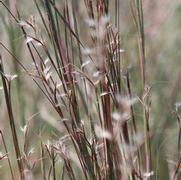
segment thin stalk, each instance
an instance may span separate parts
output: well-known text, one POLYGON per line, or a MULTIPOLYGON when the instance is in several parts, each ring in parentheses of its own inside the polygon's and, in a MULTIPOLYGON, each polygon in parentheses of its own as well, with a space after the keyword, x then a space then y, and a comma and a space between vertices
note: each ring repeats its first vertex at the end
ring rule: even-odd
POLYGON ((139 38, 139 42, 140 58, 140 63, 142 79, 143 88, 145 87, 146 81, 146 69, 145 52, 145 40, 144 25, 144 21, 142 5, 142 0, 136 0, 136 7, 137 17, 137 21, 139 38))
MULTIPOLYGON (((110 132, 112 134, 113 134, 113 130, 111 114, 110 103, 110 99, 109 95, 105 95, 102 102, 103 104, 104 123, 105 127, 104 128, 110 132)), ((105 140, 106 146, 106 154, 108 162, 109 169, 108 174, 108 178, 111 179, 115 179, 115 177, 113 167, 113 162, 112 158, 113 160, 112 154, 113 150, 112 147, 111 143, 112 144, 108 139, 105 140)), ((102 81, 102 84, 103 92, 109 92, 109 89, 106 83, 106 80, 102 81)))
POLYGON ((56 156, 53 148, 51 150, 51 155, 52 165, 52 169, 53 173, 52 171, 52 176, 53 180, 56 180, 56 175, 55 164, 55 160, 56 156))
MULTIPOLYGON (((143 90, 145 89, 146 81, 146 69, 145 52, 145 41, 144 24, 144 20, 143 11, 142 0, 136 0, 135 5, 136 3, 137 20, 139 39, 140 60, 142 78, 143 90)), ((150 137, 149 132, 150 134, 149 119, 149 110, 144 106, 148 106, 143 104, 144 107, 143 108, 144 126, 145 142, 145 147, 146 165, 146 171, 149 172, 151 171, 151 150, 150 137)), ((144 101, 145 104, 146 102, 146 100, 142 100, 144 101)))
POLYGON ((41 143, 41 173, 42 171, 43 180, 46 180, 46 172, 45 168, 44 155, 44 150, 42 142, 41 143))
POLYGON ((25 179, 24 174, 24 170, 23 163, 20 151, 17 135, 16 131, 15 122, 13 114, 12 106, 11 101, 11 94, 10 92, 11 80, 7 80, 5 76, 1 54, 0 56, 0 68, 1 76, 3 84, 3 86, 5 97, 6 104, 8 112, 9 119, 9 123, 11 128, 11 132, 12 134, 14 147, 17 161, 18 166, 21 179, 22 180, 24 180, 25 179))
POLYGON ((15 180, 13 173, 13 172, 11 164, 9 157, 9 155, 5 141, 3 134, 4 133, 0 130, 1 137, 3 142, 4 148, 7 155, 6 154, 7 157, 9 166, 12 179, 13 180, 15 180))
MULTIPOLYGON (((130 108, 131 110, 132 124, 133 125, 134 133, 137 134, 137 128, 135 116, 133 106, 132 104, 130 108)), ((127 70, 126 76, 127 86, 128 90, 129 98, 132 99, 132 94, 130 80, 130 76, 128 71, 127 70)))

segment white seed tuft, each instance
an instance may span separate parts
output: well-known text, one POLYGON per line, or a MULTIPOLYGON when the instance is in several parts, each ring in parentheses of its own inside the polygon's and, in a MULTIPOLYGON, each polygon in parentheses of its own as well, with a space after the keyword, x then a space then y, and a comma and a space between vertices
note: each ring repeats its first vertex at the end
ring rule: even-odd
POLYGON ((26 44, 27 44, 33 41, 33 38, 29 37, 27 37, 25 43, 26 44))
POLYGON ((107 130, 103 129, 99 126, 95 126, 95 131, 98 138, 103 138, 111 140, 112 138, 112 137, 111 133, 107 130))
POLYGON ((8 82, 12 81, 13 80, 19 76, 15 74, 15 75, 6 74, 4 75, 8 82))
POLYGON ((151 172, 147 172, 142 175, 146 178, 144 179, 146 179, 154 175, 154 172, 152 170, 151 172))
POLYGON ((175 110, 178 111, 181 106, 181 102, 179 101, 178 100, 175 104, 175 110))
POLYGON ((100 95, 100 97, 104 96, 111 93, 109 92, 102 92, 100 95))
POLYGON ((21 26, 25 26, 27 28, 31 28, 31 26, 25 21, 19 21, 19 25, 21 26))
POLYGON ((81 68, 82 68, 89 64, 90 62, 90 60, 88 60, 82 64, 81 68))
POLYGON ((27 130, 27 125, 23 126, 25 127, 20 127, 20 129, 25 135, 25 133, 27 130))

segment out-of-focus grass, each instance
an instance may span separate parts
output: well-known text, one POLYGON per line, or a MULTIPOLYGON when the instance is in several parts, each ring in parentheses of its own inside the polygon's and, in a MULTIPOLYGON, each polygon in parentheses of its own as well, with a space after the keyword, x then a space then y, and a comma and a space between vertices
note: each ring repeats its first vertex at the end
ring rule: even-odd
MULTIPOLYGON (((181 58, 179 50, 181 46, 181 38, 180 34, 181 22, 181 0, 169 0, 165 1, 161 0, 153 1, 146 0, 143 5, 145 28, 146 66, 147 82, 151 89, 150 101, 151 101, 150 117, 152 148, 152 162, 154 174, 153 179, 172 179, 172 174, 174 163, 177 163, 177 154, 178 136, 179 128, 177 118, 173 112, 175 109, 175 103, 180 101, 181 75, 180 58, 181 58)), ((40 165, 41 161, 41 153, 40 145, 42 141, 45 145, 49 141, 54 141, 64 136, 65 131, 64 127, 57 127, 56 121, 60 118, 54 111, 43 95, 30 78, 10 55, 1 46, 0 50, 4 60, 5 67, 7 72, 13 74, 18 74, 18 78, 12 82, 12 102, 18 137, 20 147, 23 147, 24 137, 22 130, 25 124, 29 123, 28 134, 26 141, 28 145, 27 152, 34 148, 34 151, 27 161, 31 164, 26 166, 32 166, 29 173, 33 173, 34 179, 38 179, 42 178, 40 165)), ((129 65, 130 67, 130 78, 133 97, 142 97, 142 83, 140 71, 137 31, 131 12, 129 1, 120 1, 120 7, 119 11, 120 21, 120 26, 114 28, 119 29, 121 46, 125 51, 121 58, 123 75, 129 65)), ((0 30, 0 40, 7 48, 29 68, 32 67, 30 55, 25 45, 25 41, 18 25, 2 5, 0 8, 1 19, 0 30)), ((35 21, 37 30, 44 35, 46 31, 33 1, 23 1, 19 0, 17 1, 7 1, 11 10, 15 13, 14 4, 16 2, 22 20, 35 21)), ((0 127, 4 135, 11 162, 15 173, 17 167, 12 146, 12 142, 8 121, 8 117, 4 100, 4 95, 2 90, 0 90, 0 127)), ((91 45, 92 41, 90 34, 90 30, 86 22, 87 14, 83 0, 77 2, 77 21, 80 40, 87 46, 91 45)), ((134 105, 135 115, 138 127, 143 136, 143 118, 142 107, 139 103, 134 105)), ((3 179, 9 179, 9 168, 6 160, 2 158, 1 163, 0 174, 3 179)), ((114 3, 110 2, 110 21, 115 25, 115 10, 114 3)), ((76 174, 76 178, 83 178, 82 171, 79 177, 80 167, 76 164, 77 158, 72 166, 76 174)), ((78 48, 74 42, 76 62, 76 66, 80 66, 78 59, 78 48)), ((83 103, 79 98, 83 112, 80 109, 80 113, 84 119, 86 110, 83 103)), ((61 20, 60 25, 61 31, 61 36, 65 37, 65 26, 61 20)), ((57 1, 57 8, 63 9, 63 1, 57 1)), ((60 177, 61 169, 60 172, 58 164, 56 169, 57 177, 60 177)), ((88 107, 95 108, 95 106, 91 106, 93 101, 89 98, 88 107)), ((52 45, 47 43, 48 48, 50 48, 50 52, 54 53, 52 45)), ((44 16, 47 15, 38 1, 44 16)), ((1 140, 1 150, 4 155, 4 148, 1 140)), ((47 166, 52 163, 45 159, 47 166)), ((127 92, 126 85, 122 91, 127 92)), ((40 50, 44 59, 45 53, 40 50)), ((72 40, 68 37, 68 44, 72 40)), ((96 115, 92 114, 92 118, 97 117, 96 115)), ((75 154, 70 154, 72 159, 75 154)), ((47 18, 45 23, 49 24, 47 18)), ((30 29, 26 31, 31 34, 30 29)), ((90 111, 96 114, 95 110, 90 111)), ((49 42, 48 35, 46 41, 49 42)), ((58 162, 62 166, 62 161, 58 162)), ((92 131, 88 130, 89 134, 92 131)))

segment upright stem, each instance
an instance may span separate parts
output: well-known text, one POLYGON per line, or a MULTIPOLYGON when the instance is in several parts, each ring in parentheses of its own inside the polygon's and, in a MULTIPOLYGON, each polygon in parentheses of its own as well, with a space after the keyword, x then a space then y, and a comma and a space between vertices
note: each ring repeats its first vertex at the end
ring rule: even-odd
POLYGON ((13 173, 13 172, 11 164, 9 157, 7 148, 3 134, 3 133, 0 129, 0 133, 4 147, 6 152, 9 166, 12 179, 13 180, 15 180, 13 173))
POLYGON ((140 65, 142 78, 143 88, 145 87, 146 81, 146 71, 145 54, 145 42, 144 25, 144 21, 142 5, 142 0, 136 0, 137 17, 137 21, 139 37, 139 42, 140 58, 140 65))
MULTIPOLYGON (((144 24, 144 20, 143 11, 142 0, 136 0, 137 19, 137 25, 139 36, 139 41, 140 59, 140 63, 142 79, 143 88, 143 92, 147 93, 145 89, 146 81, 146 69, 145 52, 145 41, 144 24)), ((150 137, 149 132, 150 134, 149 121, 149 111, 146 104, 146 99, 143 99, 144 103, 143 101, 144 106, 143 109, 144 125, 145 143, 146 169, 147 172, 150 172, 151 170, 151 152, 150 137)))
POLYGON ((15 122, 12 109, 11 99, 10 88, 11 80, 7 80, 5 76, 4 75, 4 71, 3 64, 1 56, 0 57, 0 70, 3 86, 5 97, 6 104, 8 112, 9 120, 9 122, 11 129, 15 151, 17 161, 20 175, 21 176, 21 180, 23 180, 25 179, 23 169, 24 169, 23 167, 23 163, 21 157, 20 149, 19 147, 17 135, 16 131, 15 122))

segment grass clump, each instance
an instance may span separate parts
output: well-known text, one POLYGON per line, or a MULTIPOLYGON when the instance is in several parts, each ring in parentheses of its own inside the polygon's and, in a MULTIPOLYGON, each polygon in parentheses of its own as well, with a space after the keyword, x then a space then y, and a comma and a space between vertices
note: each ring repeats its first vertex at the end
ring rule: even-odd
MULTIPOLYGON (((12 9, 11 3, 0 2, 11 20, 8 24, 3 18, 4 25, 10 29, 8 36, 11 49, 7 47, 6 43, 0 43, 4 53, 11 56, 19 80, 13 80, 17 75, 8 75, 3 67, 6 57, 2 54, 0 69, 7 110, 14 151, 9 154, 9 151, 3 130, 0 131, 5 152, 1 159, 8 158, 8 166, 12 179, 73 179, 134 179, 179 179, 180 157, 180 128, 179 103, 171 118, 178 121, 176 133, 178 138, 174 143, 177 147, 174 165, 170 165, 163 154, 163 160, 159 160, 160 151, 156 151, 163 139, 167 127, 174 127, 165 120, 153 123, 152 118, 156 118, 153 113, 152 108, 157 102, 152 102, 152 83, 147 64, 145 24, 142 0, 129 1, 129 14, 131 18, 134 32, 137 38, 135 49, 137 61, 129 61, 129 52, 124 47, 124 41, 121 32, 121 5, 127 3, 117 0, 113 1, 105 0, 86 0, 82 1, 66 0, 59 1, 51 0, 32 0, 36 15, 27 20, 19 8, 12 9), (22 55, 19 54, 14 45, 14 36, 9 36, 16 32, 20 35, 19 44, 23 50, 22 55), (20 114, 16 115, 12 112, 17 108, 15 102, 16 97, 12 97, 11 91, 15 92, 15 88, 19 102, 20 114), (24 79, 32 80, 37 87, 32 87, 32 83, 28 84, 24 79), (17 81, 16 86, 11 86, 12 80, 17 81), (162 130, 158 135, 157 130, 160 125, 162 130), (31 113, 31 117, 26 120, 27 113, 31 113), (32 96, 24 91, 27 84, 27 90, 32 96), (18 115, 21 121, 16 122, 18 115)), ((4 178, 8 177, 4 172, 4 178)))

